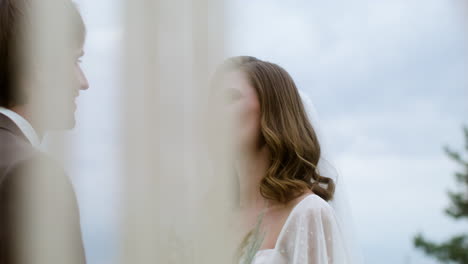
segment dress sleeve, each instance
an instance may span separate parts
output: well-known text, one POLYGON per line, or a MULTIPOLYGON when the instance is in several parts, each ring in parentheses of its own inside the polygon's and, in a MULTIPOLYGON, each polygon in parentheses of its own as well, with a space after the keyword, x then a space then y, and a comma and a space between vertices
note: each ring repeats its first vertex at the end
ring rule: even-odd
POLYGON ((310 196, 300 203, 292 213, 285 225, 284 233, 281 236, 278 245, 279 254, 290 264, 344 264, 349 263, 346 250, 344 243, 333 208, 326 202, 317 196, 310 196))

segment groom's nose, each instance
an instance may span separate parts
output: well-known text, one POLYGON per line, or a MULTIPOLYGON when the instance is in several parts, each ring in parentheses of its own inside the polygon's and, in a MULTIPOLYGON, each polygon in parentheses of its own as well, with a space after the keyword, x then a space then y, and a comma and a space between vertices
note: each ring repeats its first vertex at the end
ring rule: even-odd
POLYGON ((89 89, 89 83, 81 67, 79 67, 78 72, 79 77, 78 75, 79 80, 80 90, 85 90, 89 89))

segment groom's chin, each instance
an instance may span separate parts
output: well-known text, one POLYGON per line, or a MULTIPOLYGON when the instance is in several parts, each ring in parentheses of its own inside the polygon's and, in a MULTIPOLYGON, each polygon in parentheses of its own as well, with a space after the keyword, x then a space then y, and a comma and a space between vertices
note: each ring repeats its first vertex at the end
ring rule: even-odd
POLYGON ((49 124, 48 128, 51 130, 70 130, 76 127, 76 121, 75 116, 70 116, 66 118, 58 118, 53 121, 54 122, 49 123, 49 124))
POLYGON ((73 116, 73 118, 71 118, 71 121, 70 119, 66 125, 65 125, 63 129, 66 130, 70 130, 75 128, 76 124, 76 120, 73 116))
POLYGON ((76 124, 76 108, 69 108, 64 111, 62 115, 59 115, 57 126, 57 129, 67 130, 75 128, 76 124))
POLYGON ((74 115, 72 116, 66 120, 64 122, 62 129, 67 130, 69 130, 75 128, 76 124, 76 119, 74 115))

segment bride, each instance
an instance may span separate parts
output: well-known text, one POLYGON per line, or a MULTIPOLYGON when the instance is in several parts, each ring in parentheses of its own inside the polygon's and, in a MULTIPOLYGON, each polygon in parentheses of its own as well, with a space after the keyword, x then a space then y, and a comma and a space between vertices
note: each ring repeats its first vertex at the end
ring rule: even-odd
POLYGON ((318 166, 321 156, 321 149, 316 132, 312 126, 300 94, 294 82, 288 73, 278 65, 252 57, 242 56, 228 59, 219 69, 217 76, 222 76, 223 92, 227 93, 229 102, 227 108, 234 121, 234 135, 236 142, 236 160, 235 164, 239 187, 239 214, 241 215, 239 223, 244 239, 240 244, 239 255, 239 263, 270 264, 313 264, 350 263, 334 209, 329 203, 335 196, 335 180, 320 173, 318 166))

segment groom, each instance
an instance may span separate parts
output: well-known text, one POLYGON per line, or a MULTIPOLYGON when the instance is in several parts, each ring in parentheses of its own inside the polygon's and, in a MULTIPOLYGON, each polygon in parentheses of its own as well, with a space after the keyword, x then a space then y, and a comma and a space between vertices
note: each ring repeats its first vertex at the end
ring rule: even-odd
MULTIPOLYGON (((30 43, 30 36, 19 26, 31 21, 31 0, 0 0, 0 264, 11 264, 24 263, 26 254, 31 254, 39 259, 26 260, 30 263, 72 263, 81 264, 86 262, 82 243, 78 207, 73 189, 62 167, 39 150, 42 137, 46 131, 53 129, 72 129, 75 123, 76 98, 81 90, 88 90, 88 83, 79 65, 79 59, 83 54, 83 47, 85 36, 85 27, 81 16, 71 0, 58 0, 53 3, 58 5, 49 15, 54 20, 54 15, 66 13, 74 25, 73 35, 74 44, 69 56, 64 56, 69 61, 71 88, 41 90, 41 68, 34 68, 36 57, 34 53, 26 65, 23 59, 25 51, 18 51, 19 47, 30 43)), ((40 29, 45 32, 50 29, 40 29)))

